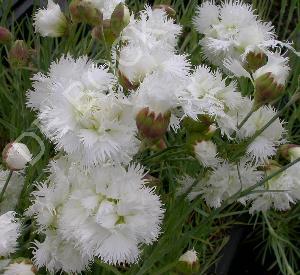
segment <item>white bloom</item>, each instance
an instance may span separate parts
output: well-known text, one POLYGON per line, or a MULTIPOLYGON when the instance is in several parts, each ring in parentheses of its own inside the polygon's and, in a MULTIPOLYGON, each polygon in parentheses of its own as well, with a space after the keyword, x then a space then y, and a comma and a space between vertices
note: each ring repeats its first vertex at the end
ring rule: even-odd
POLYGON ((34 23, 35 31, 41 34, 42 36, 57 37, 63 36, 66 32, 67 28, 67 20, 65 16, 62 12, 59 5, 54 3, 52 0, 48 0, 48 5, 46 9, 39 9, 34 15, 33 20, 34 18, 34 23))
POLYGON ((3 152, 3 159, 5 163, 10 170, 21 170, 25 168, 27 163, 31 161, 32 157, 32 155, 29 150, 27 146, 25 144, 21 143, 12 142, 6 146, 3 152))
POLYGON ((203 48, 204 54, 213 64, 223 66, 223 61, 228 58, 233 58, 244 62, 246 55, 250 52, 254 52, 258 53, 267 51, 268 47, 277 45, 278 41, 275 40, 276 36, 271 23, 265 23, 259 20, 249 4, 242 3, 242 1, 225 1, 220 5, 216 5, 214 1, 206 1, 198 8, 196 16, 194 18, 194 23, 195 27, 200 33, 204 34, 204 38, 200 42, 203 48))
MULTIPOLYGON (((24 183, 24 176, 18 173, 14 172, 11 177, 9 183, 3 196, 3 198, 0 204, 0 214, 3 214, 9 211, 14 210, 17 205, 24 183)), ((0 169, 0 190, 2 190, 8 177, 9 173, 9 171, 0 169)))
POLYGON ((86 256, 83 256, 80 251, 76 248, 75 243, 68 241, 63 240, 57 232, 53 230, 51 231, 49 230, 45 232, 46 236, 45 240, 43 242, 35 241, 35 246, 33 252, 33 262, 37 268, 45 267, 49 272, 54 273, 62 270, 68 273, 79 273, 83 271, 88 267, 90 259, 86 256))
POLYGON ((180 256, 179 261, 185 262, 191 265, 198 261, 197 252, 193 249, 191 250, 186 251, 183 255, 180 256))
POLYGON ((123 3, 126 1, 124 0, 84 0, 82 1, 90 3, 103 14, 103 20, 110 19, 113 12, 116 7, 119 3, 123 3))
POLYGON ((202 142, 197 142, 195 146, 194 147, 196 157, 199 162, 205 167, 214 167, 218 164, 220 160, 217 157, 217 148, 215 144, 213 142, 209 141, 200 141, 202 142))
MULTIPOLYGON (((268 157, 275 155, 277 150, 276 147, 281 144, 285 142, 284 136, 285 130, 282 123, 279 118, 278 118, 251 143, 247 148, 247 152, 257 163, 266 161, 268 157)), ((237 136, 242 139, 244 138, 248 138, 254 135, 256 131, 257 131, 264 127, 276 114, 276 112, 274 108, 270 106, 263 106, 253 113, 244 125, 239 131, 237 136)), ((244 112, 249 112, 252 107, 250 101, 248 101, 248 111, 247 109, 247 105, 244 106, 244 112)))
POLYGON ((129 167, 127 171, 119 166, 114 167, 105 167, 92 170, 89 175, 78 177, 73 177, 72 182, 73 189, 68 200, 63 207, 59 223, 59 228, 65 238, 74 241, 79 247, 84 254, 100 257, 104 261, 112 264, 125 263, 133 263, 138 260, 140 251, 139 245, 144 243, 149 244, 156 240, 160 232, 160 225, 163 213, 162 206, 157 195, 155 195, 154 190, 145 186, 145 181, 142 180, 143 172, 139 167, 129 167), (83 181, 86 185, 81 185, 83 181))
POLYGON ((223 133, 223 124, 235 128, 236 125, 232 119, 227 113, 227 112, 235 110, 238 108, 242 100, 242 96, 239 92, 235 92, 236 84, 233 82, 226 84, 226 79, 222 79, 222 75, 219 70, 212 72, 207 66, 198 66, 190 78, 190 84, 186 87, 188 103, 183 106, 183 108, 186 114, 196 120, 199 114, 206 114, 214 117, 221 128, 223 133))
POLYGON ((4 272, 3 275, 35 275, 35 270, 32 264, 27 263, 24 261, 20 263, 12 263, 10 264, 6 267, 4 272))
MULTIPOLYGON (((261 211, 265 212, 271 208, 273 208, 280 211, 284 211, 290 209, 292 204, 295 204, 300 198, 300 182, 299 178, 300 174, 299 171, 300 167, 299 163, 298 163, 284 171, 277 176, 272 178, 268 181, 263 186, 256 189, 256 193, 254 193, 248 196, 248 199, 252 201, 251 207, 249 211, 251 214, 257 211, 261 211)), ((271 171, 267 171, 266 176, 268 176, 276 172, 276 169, 272 169, 271 171)))
POLYGON ((155 46, 160 45, 166 49, 173 50, 176 45, 177 45, 177 41, 181 31, 181 27, 177 24, 175 24, 174 20, 168 17, 166 13, 163 9, 153 9, 147 5, 144 10, 140 12, 138 20, 132 16, 129 25, 125 27, 122 33, 122 40, 128 43, 136 44, 151 48, 155 46))
MULTIPOLYGON (((192 190, 188 197, 191 200, 201 194, 204 198, 208 205, 215 208, 220 207, 222 202, 238 192, 243 190, 257 183, 262 177, 262 172, 257 171, 257 167, 251 165, 247 162, 241 161, 238 165, 225 162, 222 163, 217 166, 212 173, 198 183, 192 190)), ((246 201, 242 198, 238 200, 243 203, 246 201)))
POLYGON ((119 69, 122 75, 124 75, 131 83, 136 84, 142 82, 145 77, 150 74, 154 72, 165 72, 171 74, 175 76, 181 76, 182 71, 186 72, 189 68, 189 64, 185 55, 176 55, 171 51, 167 50, 160 45, 156 46, 157 47, 152 46, 135 43, 136 44, 129 44, 123 47, 120 52, 119 63, 119 69))
POLYGON ((57 149, 66 151, 71 157, 77 160, 81 160, 82 164, 87 167, 111 160, 119 162, 128 162, 138 149, 138 141, 135 136, 136 132, 136 127, 131 104, 125 97, 113 90, 116 83, 114 76, 103 66, 98 67, 85 57, 82 57, 75 60, 70 57, 63 57, 56 63, 52 63, 48 76, 38 74, 34 76, 34 90, 29 92, 27 105, 38 111, 38 117, 41 123, 41 127, 46 136, 52 140, 56 145, 57 149))
POLYGON ((15 217, 16 213, 12 211, 10 211, 0 216, 0 257, 5 257, 9 255, 10 254, 15 252, 17 248, 17 240, 20 235, 21 225, 18 219, 16 218, 15 217))
MULTIPOLYGON (((50 177, 44 184, 40 184, 34 194, 33 205, 28 209, 27 214, 36 217, 39 226, 39 230, 45 232, 49 240, 42 244, 36 243, 38 247, 34 261, 37 266, 45 266, 50 270, 58 270, 71 271, 72 264, 66 260, 56 260, 56 250, 78 248, 82 257, 82 262, 77 263, 83 268, 83 263, 95 256, 100 257, 103 261, 115 264, 123 262, 132 263, 137 261, 140 250, 139 246, 144 243, 149 244, 156 240, 160 232, 160 225, 163 214, 162 206, 158 196, 154 193, 154 189, 145 186, 146 181, 142 179, 144 175, 142 168, 130 166, 127 170, 119 166, 98 167, 87 172, 74 163, 70 163, 63 159, 51 163, 50 170, 50 177), (50 247, 53 238, 58 238, 58 243, 54 243, 54 248, 50 247), (52 228, 56 228, 55 237, 51 237, 52 228)), ((70 250, 69 254, 78 252, 70 250)))
POLYGON ((287 58, 289 57, 284 57, 277 52, 273 53, 269 53, 267 54, 268 58, 268 63, 257 70, 256 70, 253 76, 255 80, 262 76, 262 75, 269 74, 270 74, 271 79, 272 77, 276 83, 281 85, 285 85, 286 82, 289 74, 290 68, 288 64, 289 59, 287 58))

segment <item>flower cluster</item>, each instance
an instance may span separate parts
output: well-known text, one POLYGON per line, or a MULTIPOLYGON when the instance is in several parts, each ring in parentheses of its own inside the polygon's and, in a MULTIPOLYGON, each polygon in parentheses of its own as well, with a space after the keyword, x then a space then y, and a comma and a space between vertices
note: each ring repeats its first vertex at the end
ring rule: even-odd
MULTIPOLYGON (((69 6, 71 18, 66 17, 57 4, 49 0, 47 8, 38 10, 33 17, 35 30, 43 36, 58 37, 69 35, 68 30, 80 22, 92 25, 92 43, 98 34, 105 41, 106 53, 111 59, 100 64, 87 56, 74 57, 70 54, 66 54, 53 61, 46 73, 36 73, 32 78, 32 87, 27 93, 26 106, 36 113, 40 130, 54 145, 57 154, 45 170, 47 178, 34 184, 31 196, 31 204, 25 212, 26 217, 34 221, 39 237, 34 240, 32 262, 38 268, 46 268, 50 273, 61 272, 77 274, 89 268, 95 258, 113 266, 135 264, 141 257, 144 246, 154 243, 160 235, 165 210, 156 189, 146 179, 153 177, 152 172, 141 165, 146 154, 165 149, 170 143, 167 137, 179 135, 187 159, 196 164, 195 173, 180 172, 178 183, 178 195, 185 195, 191 201, 200 196, 209 207, 217 208, 227 203, 239 202, 248 207, 250 214, 271 209, 287 210, 300 199, 300 180, 299 163, 286 169, 283 164, 299 161, 299 146, 286 143, 288 139, 285 124, 274 104, 284 93, 290 72, 289 59, 281 52, 284 47, 291 48, 290 44, 279 41, 271 24, 260 20, 250 5, 231 0, 218 5, 213 1, 206 1, 198 8, 193 21, 197 31, 204 35, 199 44, 207 61, 218 67, 213 68, 206 64, 192 64, 188 55, 178 50, 182 28, 171 15, 172 8, 163 5, 147 6, 137 14, 131 14, 122 0, 72 0, 69 6), (249 92, 241 91, 240 77, 249 84, 249 92)), ((22 226, 11 210, 16 207, 24 179, 20 172, 33 157, 25 144, 11 143, 4 151, 4 162, 11 171, 0 171, 0 186, 2 193, 0 223, 0 234, 7 234, 7 239, 0 238, 0 256, 7 256, 15 251, 22 226)), ((196 250, 189 250, 179 258, 181 272, 198 272, 199 266, 196 250)), ((7 265, 5 275, 15 272, 36 273, 31 263, 20 262, 7 265)), ((288 104, 294 104, 298 97, 293 97, 288 104)))

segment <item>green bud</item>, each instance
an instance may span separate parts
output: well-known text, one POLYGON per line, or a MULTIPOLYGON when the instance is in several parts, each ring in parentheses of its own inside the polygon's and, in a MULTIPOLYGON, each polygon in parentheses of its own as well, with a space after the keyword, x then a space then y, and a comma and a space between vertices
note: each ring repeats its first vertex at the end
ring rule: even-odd
POLYGON ((92 3, 81 0, 73 0, 70 5, 69 8, 71 15, 72 21, 80 23, 84 23, 97 26, 98 25, 102 24, 103 19, 103 15, 102 14, 98 9, 94 7, 92 3))
POLYGON ((255 71, 266 64, 267 62, 267 58, 265 54, 263 53, 261 53, 249 52, 246 57, 246 62, 247 62, 246 66, 246 70, 251 72, 252 70, 253 72, 255 71))
POLYGON ((112 32, 111 27, 111 23, 109 19, 103 21, 102 25, 96 26, 93 28, 92 33, 92 37, 96 39, 97 40, 104 42, 110 45, 112 45, 114 42, 116 38, 115 34, 112 32))
POLYGON ((274 79, 274 78, 271 73, 266 73, 255 79, 255 89, 254 98, 255 106, 257 109, 261 106, 265 104, 270 103, 276 100, 277 99, 282 95, 284 91, 284 87, 282 84, 278 84, 274 79))
POLYGON ((6 28, 0 26, 0 44, 7 44, 11 42, 13 37, 10 31, 6 28))
POLYGON ((293 161, 300 157, 300 145, 292 144, 287 144, 280 146, 278 150, 279 154, 284 158, 290 161, 293 161))
POLYGON ((113 33, 117 36, 119 36, 119 35, 124 28, 129 24, 130 20, 130 13, 128 7, 123 3, 119 3, 114 10, 111 16, 111 29, 113 33))
POLYGON ((20 67, 27 66, 29 62, 30 58, 31 51, 30 49, 25 42, 26 41, 20 40, 16 40, 13 44, 8 54, 8 60, 11 66, 14 67, 20 67))
POLYGON ((197 254, 195 250, 189 250, 180 257, 176 266, 176 269, 180 272, 184 274, 198 274, 200 267, 199 261, 197 257, 197 254))
POLYGON ((167 130, 170 122, 171 113, 167 112, 163 114, 159 113, 157 116, 154 111, 150 111, 148 107, 141 109, 140 111, 137 115, 136 120, 137 127, 142 138, 148 139, 153 141, 157 141, 163 137, 167 130))
POLYGON ((161 9, 165 11, 168 16, 172 18, 176 18, 176 12, 171 6, 163 4, 157 4, 153 6, 153 9, 161 9))

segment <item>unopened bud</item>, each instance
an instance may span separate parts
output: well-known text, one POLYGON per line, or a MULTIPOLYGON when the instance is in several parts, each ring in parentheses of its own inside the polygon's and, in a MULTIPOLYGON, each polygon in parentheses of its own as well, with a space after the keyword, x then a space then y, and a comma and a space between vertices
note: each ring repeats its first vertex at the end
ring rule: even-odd
POLYGON ((117 36, 119 36, 119 35, 124 28, 129 24, 130 20, 130 13, 128 7, 123 3, 119 3, 114 10, 111 16, 111 29, 113 33, 117 36))
POLYGON ((102 25, 95 26, 92 31, 92 37, 97 40, 105 42, 107 44, 112 45, 114 42, 116 38, 116 35, 112 32, 111 27, 110 20, 107 19, 103 21, 102 25))
POLYGON ((163 114, 159 113, 158 115, 154 113, 156 112, 150 111, 148 107, 141 109, 141 111, 137 114, 136 121, 137 127, 142 138, 145 138, 151 140, 158 140, 163 137, 167 130, 170 122, 171 113, 167 112, 163 114))
POLYGON ((102 24, 103 20, 103 14, 90 2, 85 1, 81 0, 73 0, 70 5, 69 8, 71 15, 72 21, 80 23, 84 23, 96 26, 102 24))
POLYGON ((14 142, 13 143, 9 143, 4 149, 2 154, 3 158, 3 161, 10 170, 15 171, 24 169, 29 161, 31 161, 32 157, 32 155, 26 145, 22 143, 18 143, 14 142))
POLYGON ((0 26, 0 44, 6 44, 12 41, 12 36, 11 32, 7 29, 3 27, 0 26))
POLYGON ((9 52, 8 57, 9 62, 12 67, 20 67, 28 65, 30 58, 31 51, 30 49, 25 42, 26 41, 20 40, 16 40, 13 44, 9 52))
POLYGON ((268 54, 268 60, 267 64, 261 67, 253 74, 255 85, 255 90, 254 97, 255 105, 257 108, 267 103, 271 103, 279 98, 283 94, 285 86, 289 73, 290 68, 288 65, 288 58, 286 58, 277 53, 268 54))
POLYGON ((158 5, 154 5, 153 8, 154 9, 160 9, 164 10, 169 17, 174 18, 176 17, 176 12, 171 6, 163 4, 156 4, 158 5))
POLYGON ((293 161, 299 158, 300 158, 300 145, 292 144, 286 144, 281 146, 280 145, 279 151, 280 155, 286 159, 292 162, 293 161))
POLYGON ((251 72, 255 71, 266 64, 267 60, 266 54, 262 53, 249 52, 246 57, 246 63, 247 61, 246 68, 247 70, 251 72))
POLYGON ((122 73, 121 71, 118 72, 119 78, 119 82, 123 88, 125 88, 127 90, 136 90, 138 88, 138 84, 133 83, 129 81, 127 77, 123 74, 122 73))
POLYGON ((186 252, 179 258, 178 263, 176 267, 178 270, 184 274, 197 274, 198 271, 199 273, 200 264, 199 266, 199 261, 197 256, 197 252, 193 249, 191 250, 189 250, 186 252))

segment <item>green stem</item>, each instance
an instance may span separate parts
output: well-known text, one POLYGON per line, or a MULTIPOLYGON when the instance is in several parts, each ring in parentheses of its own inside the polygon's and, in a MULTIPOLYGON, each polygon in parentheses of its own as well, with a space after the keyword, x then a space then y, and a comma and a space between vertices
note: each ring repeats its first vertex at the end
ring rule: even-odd
POLYGON ((257 110, 253 107, 242 121, 237 127, 238 130, 241 129, 251 116, 251 115, 257 110))
POLYGON ((11 169, 5 183, 0 195, 0 202, 2 201, 4 194, 7 188, 9 182, 13 173, 13 172, 11 169))

